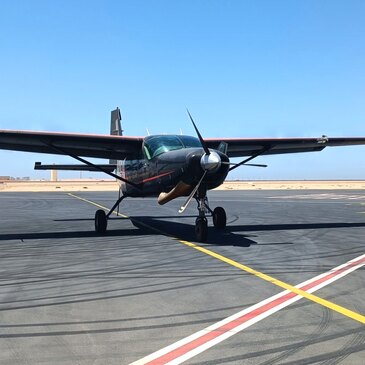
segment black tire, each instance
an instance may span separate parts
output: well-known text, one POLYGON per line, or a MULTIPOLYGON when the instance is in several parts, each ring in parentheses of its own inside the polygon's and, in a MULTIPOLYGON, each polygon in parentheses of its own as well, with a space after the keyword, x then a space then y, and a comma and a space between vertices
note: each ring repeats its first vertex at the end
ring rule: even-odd
POLYGON ((107 220, 106 215, 104 210, 97 210, 95 214, 95 231, 100 234, 102 234, 106 232, 107 226, 107 220))
POLYGON ((216 207, 213 212, 213 222, 214 226, 218 229, 224 229, 226 226, 226 214, 225 210, 221 207, 216 207))
POLYGON ((208 229, 207 220, 206 218, 198 217, 196 220, 195 224, 195 228, 196 240, 199 242, 206 242, 208 234, 208 229))

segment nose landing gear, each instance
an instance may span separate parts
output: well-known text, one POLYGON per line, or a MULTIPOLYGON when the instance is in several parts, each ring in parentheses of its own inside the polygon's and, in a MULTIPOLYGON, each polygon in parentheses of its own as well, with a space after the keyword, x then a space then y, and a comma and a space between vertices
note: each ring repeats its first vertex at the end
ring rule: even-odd
POLYGON ((196 220, 195 225, 195 230, 196 238, 198 242, 206 242, 208 235, 208 226, 207 221, 206 214, 211 213, 213 220, 213 224, 216 229, 224 229, 226 226, 226 213, 223 207, 216 207, 213 211, 209 206, 208 199, 206 195, 206 189, 201 189, 199 188, 195 197, 198 204, 198 209, 199 215, 196 220))

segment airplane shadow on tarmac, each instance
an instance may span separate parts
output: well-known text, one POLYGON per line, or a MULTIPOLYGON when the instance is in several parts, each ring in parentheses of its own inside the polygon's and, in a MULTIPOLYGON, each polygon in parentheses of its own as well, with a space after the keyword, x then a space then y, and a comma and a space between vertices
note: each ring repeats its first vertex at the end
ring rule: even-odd
MULTIPOLYGON (((31 232, 27 233, 23 232, 19 233, 0 234, 0 241, 5 240, 19 240, 46 239, 55 239, 78 238, 88 238, 97 236, 94 230, 84 231, 78 230, 72 231, 68 230, 67 232, 63 231, 51 232, 39 232, 35 233, 31 232)), ((139 236, 144 233, 132 228, 130 229, 125 229, 111 230, 107 232, 106 236, 122 236, 126 235, 131 236, 139 236)), ((150 232, 144 234, 152 234, 150 232)))
MULTIPOLYGON (((185 223, 173 221, 168 221, 167 219, 172 217, 153 217, 139 216, 137 217, 130 217, 132 223, 135 227, 142 228, 146 226, 151 227, 156 233, 160 232, 171 237, 192 242, 196 241, 194 223, 185 223)), ((256 244, 256 242, 249 238, 252 235, 244 235, 231 232, 230 227, 227 226, 227 228, 223 230, 218 230, 213 227, 208 227, 208 236, 207 243, 214 245, 230 245, 235 246, 248 247, 252 244, 256 244)))
MULTIPOLYGON (((230 224, 223 230, 216 229, 212 226, 208 227, 208 238, 207 243, 214 245, 226 245, 248 247, 253 244, 258 243, 251 238, 257 237, 256 233, 262 231, 293 230, 316 229, 348 228, 359 227, 365 227, 365 223, 349 223, 339 222, 337 223, 317 223, 295 224, 239 225, 230 224), (247 234, 247 232, 255 232, 255 234, 247 234)), ((195 241, 195 237, 194 224, 164 220, 179 217, 155 217, 140 216, 136 217, 129 217, 134 226, 142 229, 148 226, 155 230, 176 238, 188 241, 195 241)), ((270 244, 274 245, 293 244, 292 242, 278 242, 276 243, 266 243, 266 245, 270 244)))
MULTIPOLYGON (((240 225, 228 224, 225 230, 218 230, 211 226, 208 227, 208 237, 207 244, 216 245, 235 246, 248 247, 253 244, 258 244, 254 239, 259 231, 265 231, 319 229, 333 229, 344 228, 365 227, 365 223, 358 222, 352 223, 339 222, 337 223, 316 223, 294 224, 273 224, 251 225, 240 225), (248 234, 248 232, 253 232, 256 234, 248 234)), ((173 219, 182 218, 181 216, 172 217, 170 216, 136 216, 129 218, 132 223, 138 230, 132 228, 110 229, 106 232, 105 236, 111 237, 124 236, 136 236, 156 234, 163 234, 178 239, 195 242, 195 238, 194 222, 186 223, 168 220, 173 219)), ((98 236, 92 229, 84 231, 80 230, 73 231, 49 232, 22 232, 16 233, 0 234, 0 241, 7 240, 57 239, 74 238, 85 238, 98 236)), ((80 218, 82 219, 61 219, 56 221, 88 221, 93 222, 93 219, 80 218)), ((274 245, 293 244, 292 242, 277 242, 275 243, 265 243, 274 245)), ((110 218, 113 220, 126 220, 126 218, 110 218)), ((194 218, 194 216, 184 216, 183 218, 194 218)))

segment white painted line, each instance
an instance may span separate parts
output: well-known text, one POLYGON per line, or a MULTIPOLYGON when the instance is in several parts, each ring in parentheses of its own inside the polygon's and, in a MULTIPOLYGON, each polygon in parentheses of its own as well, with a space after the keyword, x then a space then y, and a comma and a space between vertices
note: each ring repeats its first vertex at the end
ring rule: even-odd
POLYGON ((323 194, 299 194, 293 195, 275 196, 271 196, 268 198, 273 199, 294 199, 313 200, 322 200, 326 199, 333 200, 365 200, 365 196, 363 195, 356 195, 329 193, 325 193, 323 194))
MULTIPOLYGON (((130 364, 131 365, 166 365, 164 364, 175 365, 180 364, 204 351, 263 319, 297 301, 303 298, 303 297, 288 290, 284 291, 265 300, 241 311, 198 332, 130 364)), ((312 293, 337 280, 357 269, 365 265, 365 254, 364 254, 341 265, 325 273, 319 275, 296 286, 296 287, 308 292, 312 293)))

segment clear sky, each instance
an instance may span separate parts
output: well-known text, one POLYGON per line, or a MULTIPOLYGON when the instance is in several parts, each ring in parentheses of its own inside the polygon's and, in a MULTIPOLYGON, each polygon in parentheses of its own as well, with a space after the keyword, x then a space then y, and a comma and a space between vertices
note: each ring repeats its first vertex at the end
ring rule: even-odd
MULTIPOLYGON (((234 137, 347 136, 365 136, 365 1, 227 0, 160 1, 154 0, 106 1, 0 0, 0 129, 19 129, 98 133, 109 133, 110 111, 118 105, 122 110, 125 135, 145 135, 147 127, 151 134, 176 133, 195 134, 185 110, 188 106, 204 137, 234 137)), ((259 158, 254 161, 269 164, 267 169, 245 167, 235 170, 229 178, 271 179, 365 179, 365 147, 326 148, 324 152, 259 158)), ((34 160, 49 163, 73 163, 72 159, 56 156, 0 151, 0 175, 29 176, 34 178, 49 177, 49 172, 33 171, 34 160)), ((68 177, 65 172, 59 177, 68 177)))

